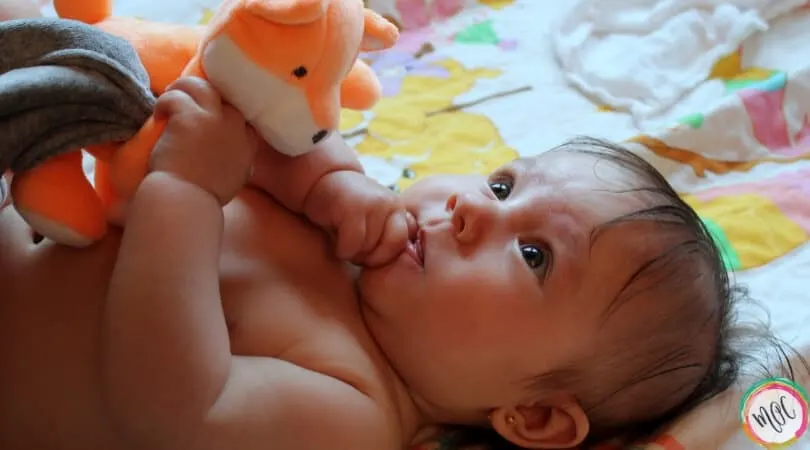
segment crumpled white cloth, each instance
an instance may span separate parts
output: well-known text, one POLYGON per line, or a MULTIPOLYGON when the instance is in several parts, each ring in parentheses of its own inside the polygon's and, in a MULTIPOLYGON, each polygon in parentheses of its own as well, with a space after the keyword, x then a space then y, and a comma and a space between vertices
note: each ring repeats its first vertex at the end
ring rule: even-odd
POLYGON ((773 19, 806 4, 807 0, 581 0, 556 24, 551 34, 552 45, 560 68, 569 82, 589 97, 619 111, 628 112, 638 124, 662 116, 708 77, 715 62, 736 50, 746 38, 757 32, 765 30, 773 19))

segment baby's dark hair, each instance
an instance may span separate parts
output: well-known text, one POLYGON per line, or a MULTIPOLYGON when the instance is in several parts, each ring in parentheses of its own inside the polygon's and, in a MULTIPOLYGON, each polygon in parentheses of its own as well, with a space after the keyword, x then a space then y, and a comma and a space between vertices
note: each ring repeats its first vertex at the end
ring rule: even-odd
MULTIPOLYGON (((762 370, 756 375, 795 378, 791 358, 810 370, 801 355, 773 334, 766 322, 745 323, 740 320, 739 309, 744 301, 752 302, 745 288, 732 282, 722 253, 705 223, 651 164, 622 146, 598 139, 584 137, 569 141, 551 150, 589 155, 612 164, 631 176, 630 186, 614 193, 630 193, 643 199, 644 207, 609 221, 593 230, 591 243, 610 230, 628 223, 643 224, 655 232, 655 254, 647 256, 608 309, 607 315, 631 301, 652 301, 656 317, 623 330, 620 341, 599 347, 584 361, 575 361, 567 367, 536 377, 531 381, 532 389, 568 391, 576 395, 589 419, 590 431, 585 445, 615 437, 631 440, 651 435, 673 420, 726 390, 740 380, 744 369, 751 367, 762 370), (666 300, 659 308, 658 298, 666 300)), ((489 428, 464 428, 457 434, 459 446, 484 444, 489 449, 516 449, 489 428)))

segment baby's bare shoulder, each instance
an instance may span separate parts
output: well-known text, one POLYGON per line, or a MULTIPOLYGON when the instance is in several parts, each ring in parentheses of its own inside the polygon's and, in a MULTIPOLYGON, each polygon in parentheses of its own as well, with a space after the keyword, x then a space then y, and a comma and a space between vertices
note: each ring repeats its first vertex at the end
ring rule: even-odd
POLYGON ((235 357, 228 383, 208 416, 208 423, 198 442, 204 443, 201 448, 266 448, 268 441, 275 448, 301 449, 346 448, 361 450, 400 450, 402 439, 384 406, 378 401, 345 381, 280 359, 270 358, 235 357))

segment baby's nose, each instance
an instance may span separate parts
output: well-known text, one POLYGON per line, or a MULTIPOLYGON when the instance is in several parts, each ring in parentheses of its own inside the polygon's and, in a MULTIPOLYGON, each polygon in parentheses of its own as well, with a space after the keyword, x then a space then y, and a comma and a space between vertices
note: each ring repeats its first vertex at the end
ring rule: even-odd
POLYGON ((313 144, 317 144, 321 141, 328 136, 329 132, 327 130, 323 129, 316 133, 312 136, 312 140, 313 144))
POLYGON ((452 225, 454 234, 459 241, 465 243, 471 243, 484 237, 493 226, 495 217, 497 214, 497 205, 495 201, 482 195, 462 194, 453 194, 447 199, 446 208, 451 214, 452 225))

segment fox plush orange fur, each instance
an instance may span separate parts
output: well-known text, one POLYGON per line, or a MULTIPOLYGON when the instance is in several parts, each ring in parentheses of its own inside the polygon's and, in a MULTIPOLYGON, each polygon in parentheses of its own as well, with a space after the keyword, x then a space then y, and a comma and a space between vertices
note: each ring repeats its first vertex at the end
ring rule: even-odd
MULTIPOLYGON (((360 52, 387 49, 398 39, 397 27, 365 7, 362 0, 225 0, 206 27, 187 27, 111 17, 109 0, 54 0, 58 15, 93 24, 132 43, 152 78, 151 87, 158 95, 177 77, 187 75, 205 78, 217 88, 224 100, 239 109, 262 137, 277 151, 293 156, 306 153, 338 127, 341 106, 352 109, 369 109, 380 97, 380 85, 373 71, 357 57, 360 52)), ((30 171, 15 176, 11 191, 17 208, 36 232, 57 242, 79 247, 91 244, 106 234, 108 218, 117 216, 146 174, 151 151, 166 124, 152 116, 133 138, 124 143, 111 143, 86 150, 96 158, 95 190, 82 173, 80 152, 72 152, 52 158, 30 171)))

